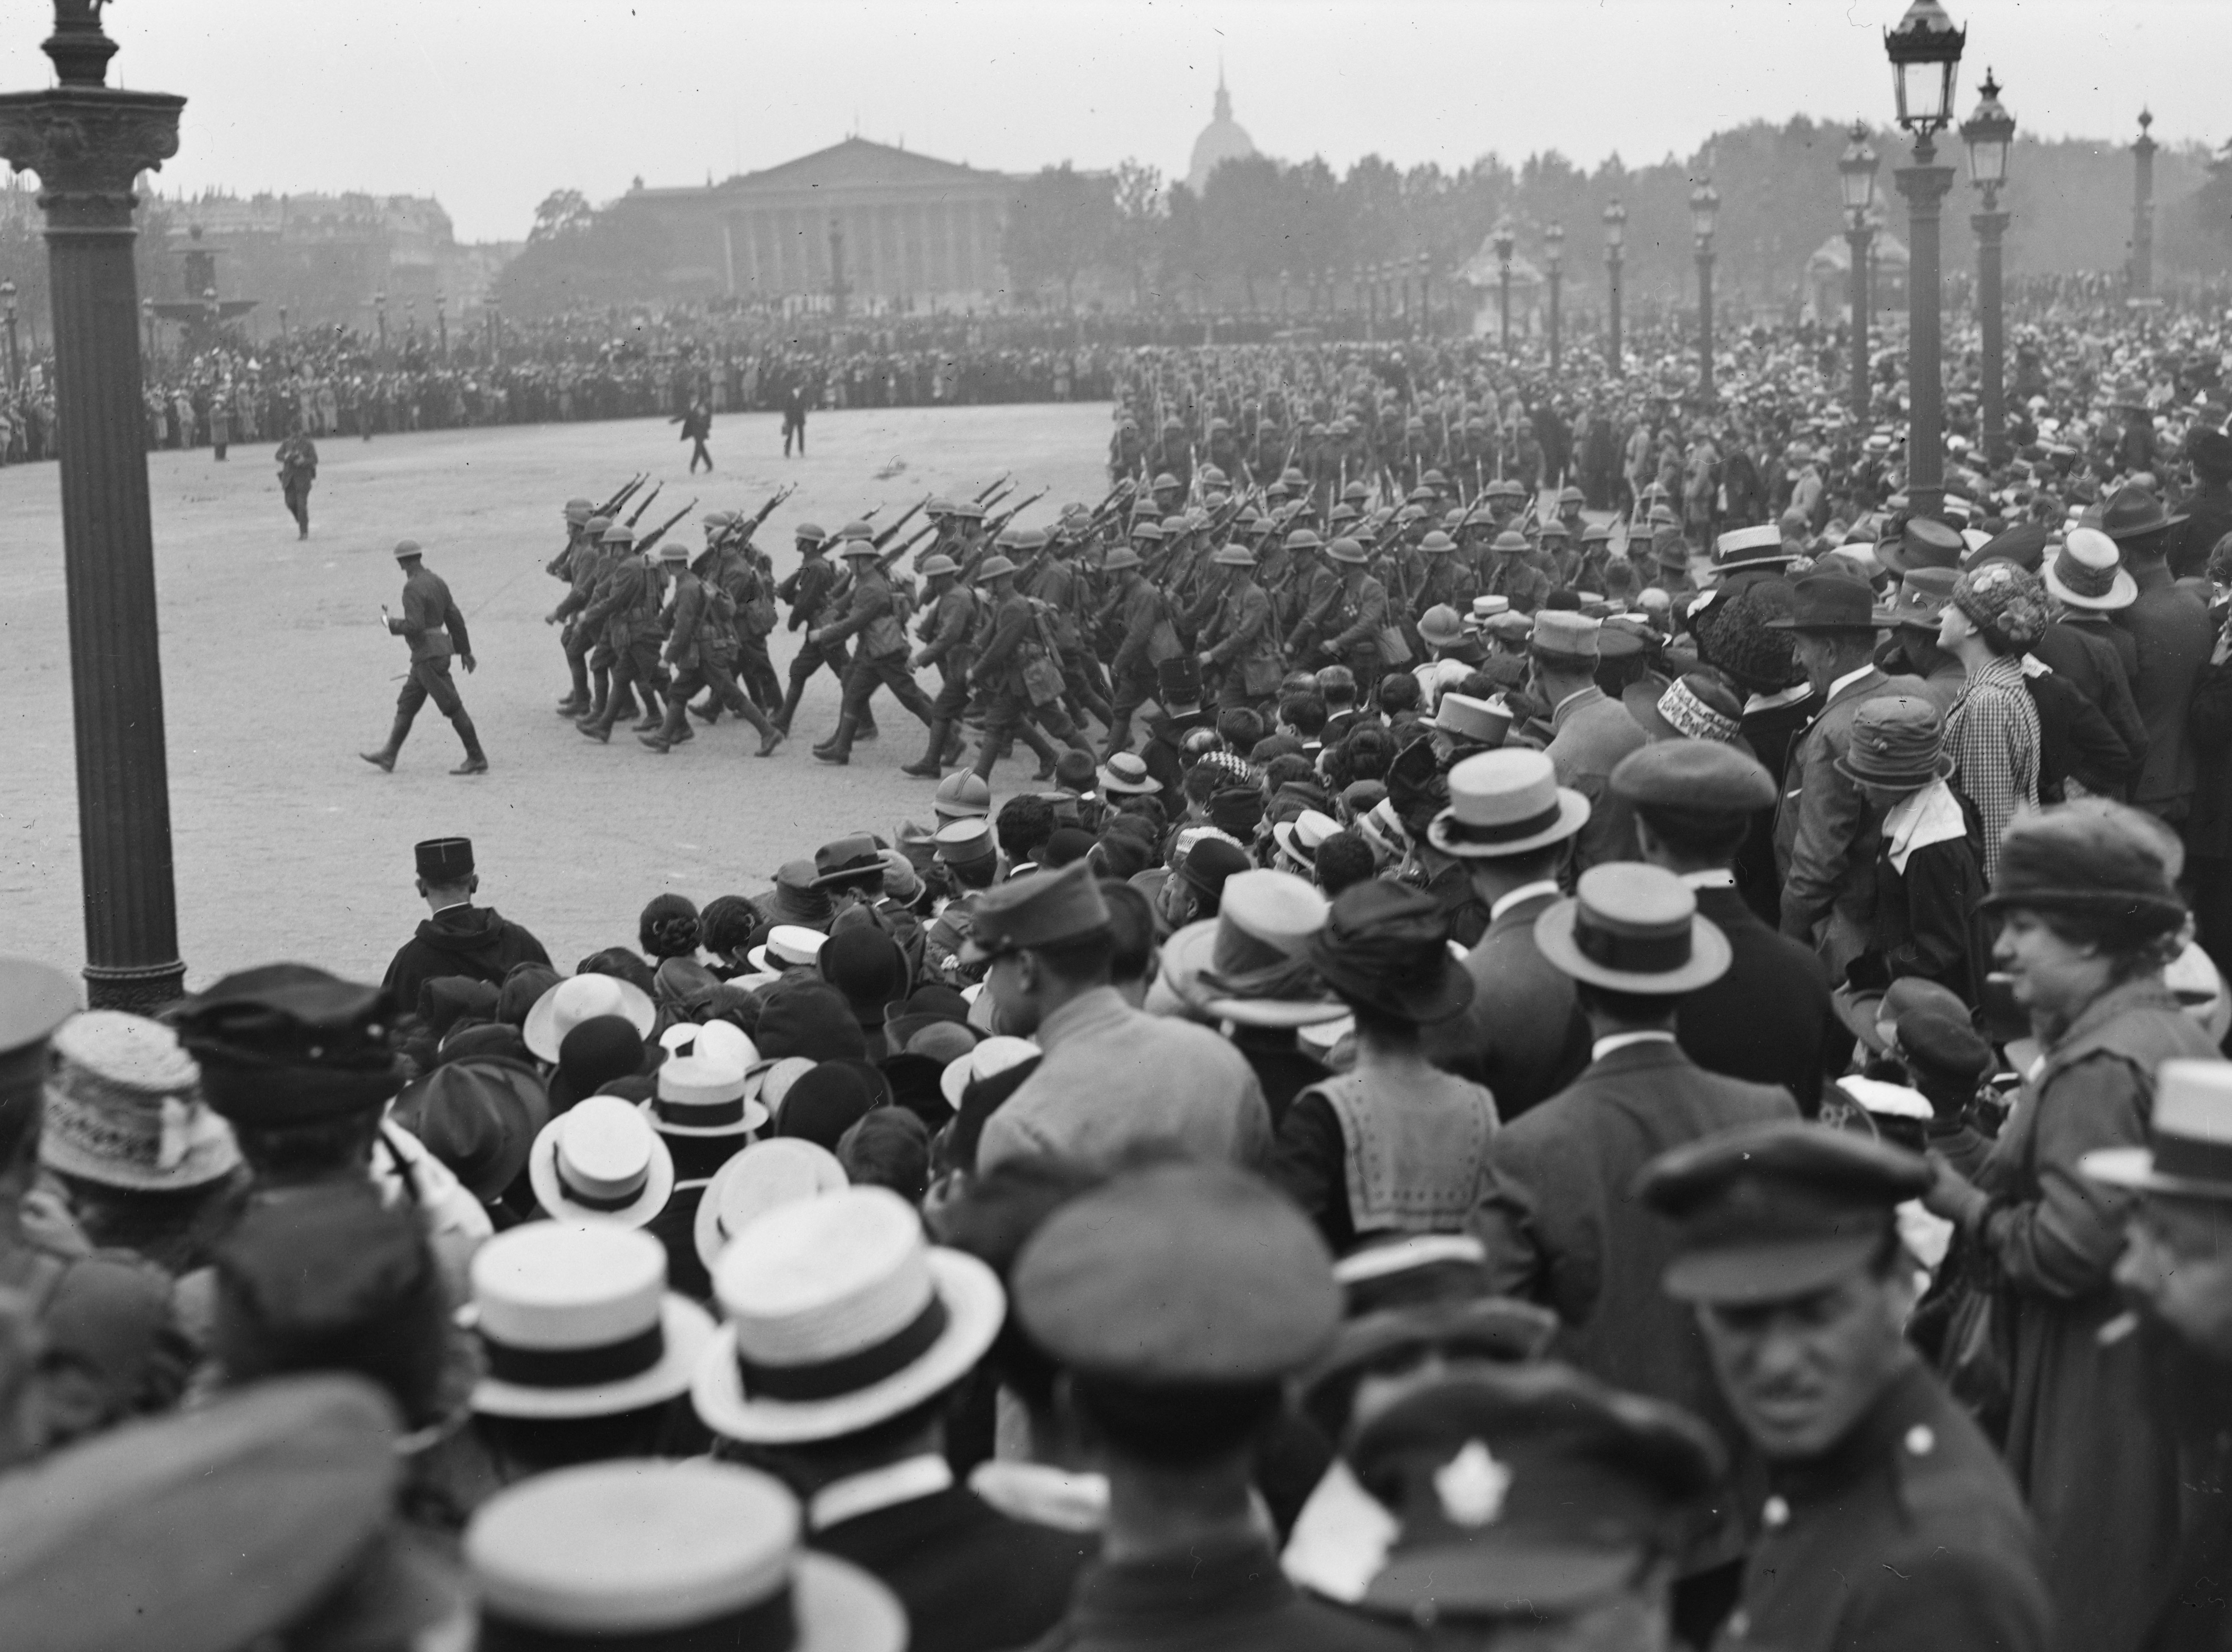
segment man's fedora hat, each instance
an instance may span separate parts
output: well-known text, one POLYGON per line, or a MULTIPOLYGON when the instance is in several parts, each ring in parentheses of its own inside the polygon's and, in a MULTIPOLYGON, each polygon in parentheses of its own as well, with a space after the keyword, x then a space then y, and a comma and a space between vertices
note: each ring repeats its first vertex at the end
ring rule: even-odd
POLYGON ((1005 1297, 996 1274, 972 1256, 927 1244, 918 1213, 897 1193, 863 1186, 782 1206, 753 1221, 732 1241, 715 1272, 716 1293, 729 1319, 701 1358, 691 1394, 700 1419, 717 1433, 748 1443, 779 1445, 836 1439, 869 1428, 944 1392, 967 1374, 990 1347, 1004 1317, 1005 1297))
POLYGON ((639 988, 616 977, 594 972, 567 977, 544 992, 529 1010, 523 1028, 524 1040, 531 1052, 542 1061, 556 1063, 566 1035, 582 1022, 601 1017, 619 1017, 629 1022, 642 1038, 651 1036, 658 1014, 651 998, 639 988))
POLYGON ((2086 1176, 2109 1185, 2146 1193, 2217 1201, 2232 1200, 2232 1064, 2220 1060, 2173 1059, 2159 1067, 2148 1147, 2097 1149, 2080 1157, 2080 1168, 2086 1176))
POLYGON ((1573 836, 1588 822, 1591 803, 1580 792, 1557 785, 1551 759, 1539 751, 1506 747, 1463 759, 1450 769, 1448 778, 1450 803, 1428 824, 1428 840, 1437 851, 1462 858, 1496 858, 1528 852, 1573 836))
POLYGON ((529 1159, 529 1180, 540 1206, 551 1218, 562 1223, 641 1227, 665 1207, 677 1176, 669 1148, 635 1105, 618 1096, 593 1094, 550 1122, 537 1136, 529 1159))
POLYGON ((1347 1012, 1343 1004, 1327 995, 1308 960, 1309 941, 1327 922, 1329 905, 1315 887, 1290 873, 1249 869, 1230 875, 1223 884, 1218 916, 1187 925, 1171 936, 1162 948, 1163 979, 1178 997, 1200 1015, 1243 1025, 1290 1028, 1336 1018, 1347 1012))
POLYGON ((652 1235, 626 1228, 574 1226, 560 1222, 531 1222, 496 1235, 476 1252, 471 1265, 472 1304, 464 1317, 480 1341, 485 1373, 474 1387, 472 1409, 493 1415, 542 1420, 608 1415, 651 1406, 684 1393, 714 1328, 710 1316, 696 1304, 666 1289, 666 1252, 652 1235))
POLYGON ((2168 514, 2157 496, 2149 488, 2134 485, 2122 487, 2100 511, 2099 530, 2118 543, 2161 532, 2186 520, 2184 514, 2168 514))
POLYGON ((848 1563, 802 1548, 798 1501, 773 1477, 730 1462, 626 1459, 580 1465, 535 1476, 498 1493, 476 1512, 464 1536, 464 1551, 478 1601, 478 1646, 485 1652, 638 1652, 643 1649, 724 1648, 763 1652, 901 1652, 908 1639, 905 1611, 880 1582, 848 1563))
POLYGON ((755 1219, 782 1205, 835 1192, 847 1186, 850 1180, 834 1154, 818 1143, 800 1137, 778 1137, 749 1144, 729 1159, 713 1176, 700 1200, 694 1218, 693 1243, 710 1277, 731 1239, 755 1219))
POLYGON ((2138 589, 2134 575, 2120 565, 2120 556, 2114 540, 2098 529, 2073 528, 2062 547, 2042 570, 2047 590, 2067 606, 2099 611, 2112 611, 2129 607, 2137 600, 2138 589))
POLYGON ((1816 573, 1795 582, 1795 599, 1790 614, 1764 621, 1769 628, 1800 632, 1875 631, 1883 626, 1873 608, 1872 589, 1862 579, 1833 574, 1816 573))
POLYGON ((1577 881, 1575 895, 1555 902, 1536 919, 1534 936, 1543 956, 1562 972, 1585 983, 1627 992, 1662 996, 1682 995, 1713 982, 1727 972, 1732 957, 1729 943, 1718 927, 1697 914, 1695 893, 1668 870, 1638 862, 1612 862, 1590 868, 1577 881))

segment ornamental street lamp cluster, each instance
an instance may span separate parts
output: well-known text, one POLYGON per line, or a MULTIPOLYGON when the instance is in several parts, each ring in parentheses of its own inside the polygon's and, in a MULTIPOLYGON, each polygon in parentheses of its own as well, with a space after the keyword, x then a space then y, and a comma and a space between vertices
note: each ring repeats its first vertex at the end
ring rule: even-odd
POLYGON ((1897 186, 1908 203, 1910 226, 1909 303, 1909 422, 1906 489, 1913 515, 1937 517, 1942 513, 1943 491, 1943 392, 1941 372, 1940 220, 1941 205, 1955 178, 1952 167, 1937 165, 1934 137, 1951 124, 1958 68, 1966 37, 1937 0, 1914 0, 1897 26, 1885 33, 1885 51, 1892 69, 1898 125, 1915 137, 1911 164, 1894 172, 1897 186))
POLYGON ((1509 217, 1499 218, 1492 233, 1492 241, 1499 267, 1500 346, 1508 355, 1510 346, 1510 296, 1512 276, 1512 261, 1515 246, 1515 232, 1509 217))
POLYGON ((1553 222, 1543 230, 1547 276, 1548 287, 1548 348, 1550 370, 1554 377, 1559 373, 1560 361, 1560 296, 1565 230, 1561 223, 1553 222))
POLYGON ((1699 395, 1702 402, 1710 406, 1714 398, 1712 340, 1712 301, 1711 281, 1714 257, 1713 242, 1720 197, 1709 178, 1701 179, 1691 191, 1690 204, 1697 265, 1699 287, 1698 344, 1699 356, 1699 395))
POLYGON ((1625 373, 1621 336, 1622 265, 1625 212, 1623 204, 1616 197, 1603 211, 1608 284, 1607 294, 1607 361, 1610 372, 1617 378, 1625 373))
POLYGON ((1869 270, 1876 195, 1877 153, 1868 142, 1866 124, 1856 120, 1839 164, 1840 194, 1847 216, 1846 238, 1851 259, 1848 288, 1851 313, 1851 407, 1855 422, 1865 427, 1870 415, 1870 309, 1869 270))
POLYGON ((1971 182, 1982 195, 1982 208, 1969 220, 1977 237, 1979 319, 1982 336, 1982 444, 1987 462, 1997 464, 2008 457, 2005 431, 2002 245, 2010 215, 1998 207, 1998 192, 2005 183, 2015 121, 1999 101, 1999 88, 1989 68, 1975 114, 1959 127, 1968 152, 1971 182))

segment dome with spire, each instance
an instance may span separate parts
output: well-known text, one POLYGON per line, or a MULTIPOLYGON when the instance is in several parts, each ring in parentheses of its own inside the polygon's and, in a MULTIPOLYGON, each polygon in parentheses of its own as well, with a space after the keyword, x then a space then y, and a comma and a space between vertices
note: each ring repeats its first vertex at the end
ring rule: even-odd
POLYGON ((1225 85, 1221 62, 1212 120, 1197 137, 1193 146, 1190 167, 1185 181, 1190 190, 1199 195, 1216 167, 1225 160, 1253 158, 1258 153, 1251 139, 1232 117, 1230 97, 1225 85))

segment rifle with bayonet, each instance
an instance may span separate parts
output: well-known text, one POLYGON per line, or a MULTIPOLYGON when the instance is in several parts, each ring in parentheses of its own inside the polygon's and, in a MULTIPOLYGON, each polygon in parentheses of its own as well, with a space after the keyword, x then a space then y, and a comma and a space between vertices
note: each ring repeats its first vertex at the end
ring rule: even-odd
POLYGON ((1012 472, 1005 472, 975 496, 972 502, 980 505, 985 504, 992 495, 1011 478, 1012 472))
POLYGON ((927 495, 886 529, 874 536, 873 543, 879 550, 891 543, 913 517, 922 511, 930 500, 927 495))
POLYGON ((1022 511, 1044 497, 1050 489, 1041 488, 1039 491, 1029 496, 996 517, 988 517, 984 526, 987 536, 995 535, 1022 511))
POLYGON ((698 501, 694 497, 690 502, 644 537, 635 542, 634 549, 638 554, 648 554, 656 547, 662 537, 696 507, 698 501))
POLYGON ((796 490, 796 484, 789 484, 781 488, 768 500, 750 519, 739 524, 736 531, 738 537, 749 539, 796 490))
MULTIPOLYGON (((937 524, 930 524, 917 531, 904 542, 880 552, 879 559, 881 565, 887 572, 895 567, 903 556, 927 539, 932 538, 940 531, 937 524)), ((884 543, 879 539, 878 544, 884 543)))
POLYGON ((644 497, 626 520, 626 525, 632 529, 645 515, 663 490, 663 482, 653 486, 650 493, 644 497))

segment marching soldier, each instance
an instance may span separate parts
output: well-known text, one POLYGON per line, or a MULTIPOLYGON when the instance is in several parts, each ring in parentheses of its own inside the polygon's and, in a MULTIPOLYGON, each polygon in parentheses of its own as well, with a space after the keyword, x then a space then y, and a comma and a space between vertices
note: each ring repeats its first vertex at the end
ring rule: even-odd
POLYGON ((826 664, 842 682, 847 661, 841 646, 827 653, 811 640, 839 575, 826 556, 829 537, 816 524, 801 523, 795 531, 795 544, 801 558, 800 565, 776 589, 776 595, 791 606, 788 630, 808 629, 808 636, 790 664, 788 690, 772 722, 787 735, 808 680, 826 664))
POLYGON ((454 654, 470 674, 477 668, 464 621, 444 580, 423 566, 421 547, 408 538, 397 543, 393 555, 404 576, 403 614, 392 615, 383 604, 381 613, 388 633, 404 637, 411 647, 411 663, 387 741, 380 751, 359 754, 368 763, 391 774, 400 749, 420 708, 430 698, 453 725, 464 749, 464 760, 450 772, 459 776, 486 773, 490 767, 451 677, 450 661, 454 654))
POLYGON ((938 667, 942 686, 933 702, 930 740, 923 758, 902 767, 902 772, 925 778, 939 778, 945 763, 957 758, 957 729, 970 698, 970 646, 980 605, 976 593, 958 580, 958 565, 949 556, 934 551, 917 566, 925 584, 925 612, 918 634, 924 645, 909 663, 913 669, 938 667))
MULTIPOLYGON (((1120 545, 1104 557, 1103 570, 1116 579, 1106 605, 1119 638, 1111 662, 1112 712, 1105 758, 1129 748, 1132 719, 1140 706, 1155 695, 1155 668, 1160 660, 1179 652, 1165 594, 1146 578, 1139 551, 1120 545)), ((1151 522, 1134 529, 1135 542, 1153 543, 1160 538, 1160 526, 1151 522)))
POLYGON ((1113 715, 1112 706, 1093 680, 1098 662, 1087 648, 1078 621, 1086 609, 1084 577, 1073 558, 1076 543, 1067 531, 1058 530, 1050 537, 1027 535, 1026 550, 1043 545, 1043 555, 1027 579, 1019 577, 1018 586, 1046 611, 1060 660, 1073 719, 1081 722, 1088 713, 1107 722, 1113 715))
POLYGON ((1223 673, 1217 697, 1220 706, 1262 706, 1275 694, 1283 672, 1273 627, 1269 598, 1256 580, 1254 556, 1245 547, 1234 543, 1219 549, 1210 560, 1225 573, 1225 582, 1217 595, 1213 611, 1200 633, 1199 662, 1205 674, 1214 670, 1223 673))
POLYGON ((1292 603, 1296 617, 1284 641, 1287 658, 1304 663, 1314 658, 1317 642, 1340 599, 1341 578, 1320 560, 1324 544, 1315 531, 1303 527, 1287 533, 1283 546, 1292 559, 1294 570, 1292 603))
POLYGON ((576 727, 586 736, 607 744, 624 705, 633 707, 633 688, 640 686, 645 715, 634 725, 639 732, 659 725, 660 712, 654 681, 659 666, 660 619, 663 589, 659 573, 646 557, 633 554, 633 535, 624 524, 617 524, 605 534, 606 543, 618 547, 615 563, 582 616, 584 625, 604 627, 604 646, 611 654, 609 685, 601 712, 578 722, 576 727))
POLYGON ((976 574, 991 613, 989 636, 967 674, 968 682, 987 692, 986 723, 973 772, 987 780, 1002 749, 1035 714, 1051 734, 1077 750, 1089 753, 1091 748, 1076 730, 1054 695, 1041 702, 1035 700, 1026 674, 1028 647, 1036 639, 1036 617, 1029 600, 1015 589, 1015 566, 1009 557, 996 552, 981 564, 976 574))
POLYGON ((572 686, 555 708, 560 714, 577 719, 590 712, 594 706, 589 677, 589 656, 597 639, 594 632, 577 618, 592 599, 596 587, 609 565, 600 537, 613 524, 609 517, 592 516, 583 518, 576 537, 557 563, 568 582, 568 591, 544 620, 546 624, 562 625, 561 640, 572 686))
POLYGON ((702 686, 710 687, 714 706, 724 706, 756 729, 762 739, 756 757, 770 757, 785 738, 738 687, 732 673, 734 606, 729 593, 704 577, 713 572, 720 554, 717 547, 705 547, 694 564, 685 566, 685 549, 678 541, 668 540, 660 549, 673 582, 670 633, 665 648, 665 660, 672 675, 662 726, 638 736, 644 745, 662 754, 691 737, 685 714, 691 698, 702 686))
POLYGON ((831 652, 833 659, 841 659, 845 640, 856 636, 860 639, 843 678, 844 693, 838 725, 829 740, 812 749, 818 760, 841 765, 847 764, 854 736, 879 683, 889 688, 899 701, 928 726, 935 723, 931 704, 915 682, 907 667, 907 644, 896 594, 866 523, 847 525, 840 549, 852 585, 846 615, 808 633, 807 645, 831 652))
POLYGON ((1319 652, 1349 667, 1366 699, 1374 694, 1380 673, 1381 634, 1389 623, 1388 597, 1384 584, 1369 571, 1367 553, 1356 538, 1336 538, 1326 552, 1340 568, 1341 590, 1334 610, 1324 623, 1340 628, 1317 643, 1319 652))
POLYGON ((1499 530, 1490 545, 1495 564, 1483 594, 1506 596, 1514 612, 1533 614, 1553 589, 1549 578, 1532 565, 1528 559, 1531 548, 1524 536, 1513 527, 1499 530))
POLYGON ((298 540, 308 537, 309 525, 308 500, 319 461, 315 446, 297 420, 289 435, 281 444, 275 456, 286 506, 298 524, 298 540))

